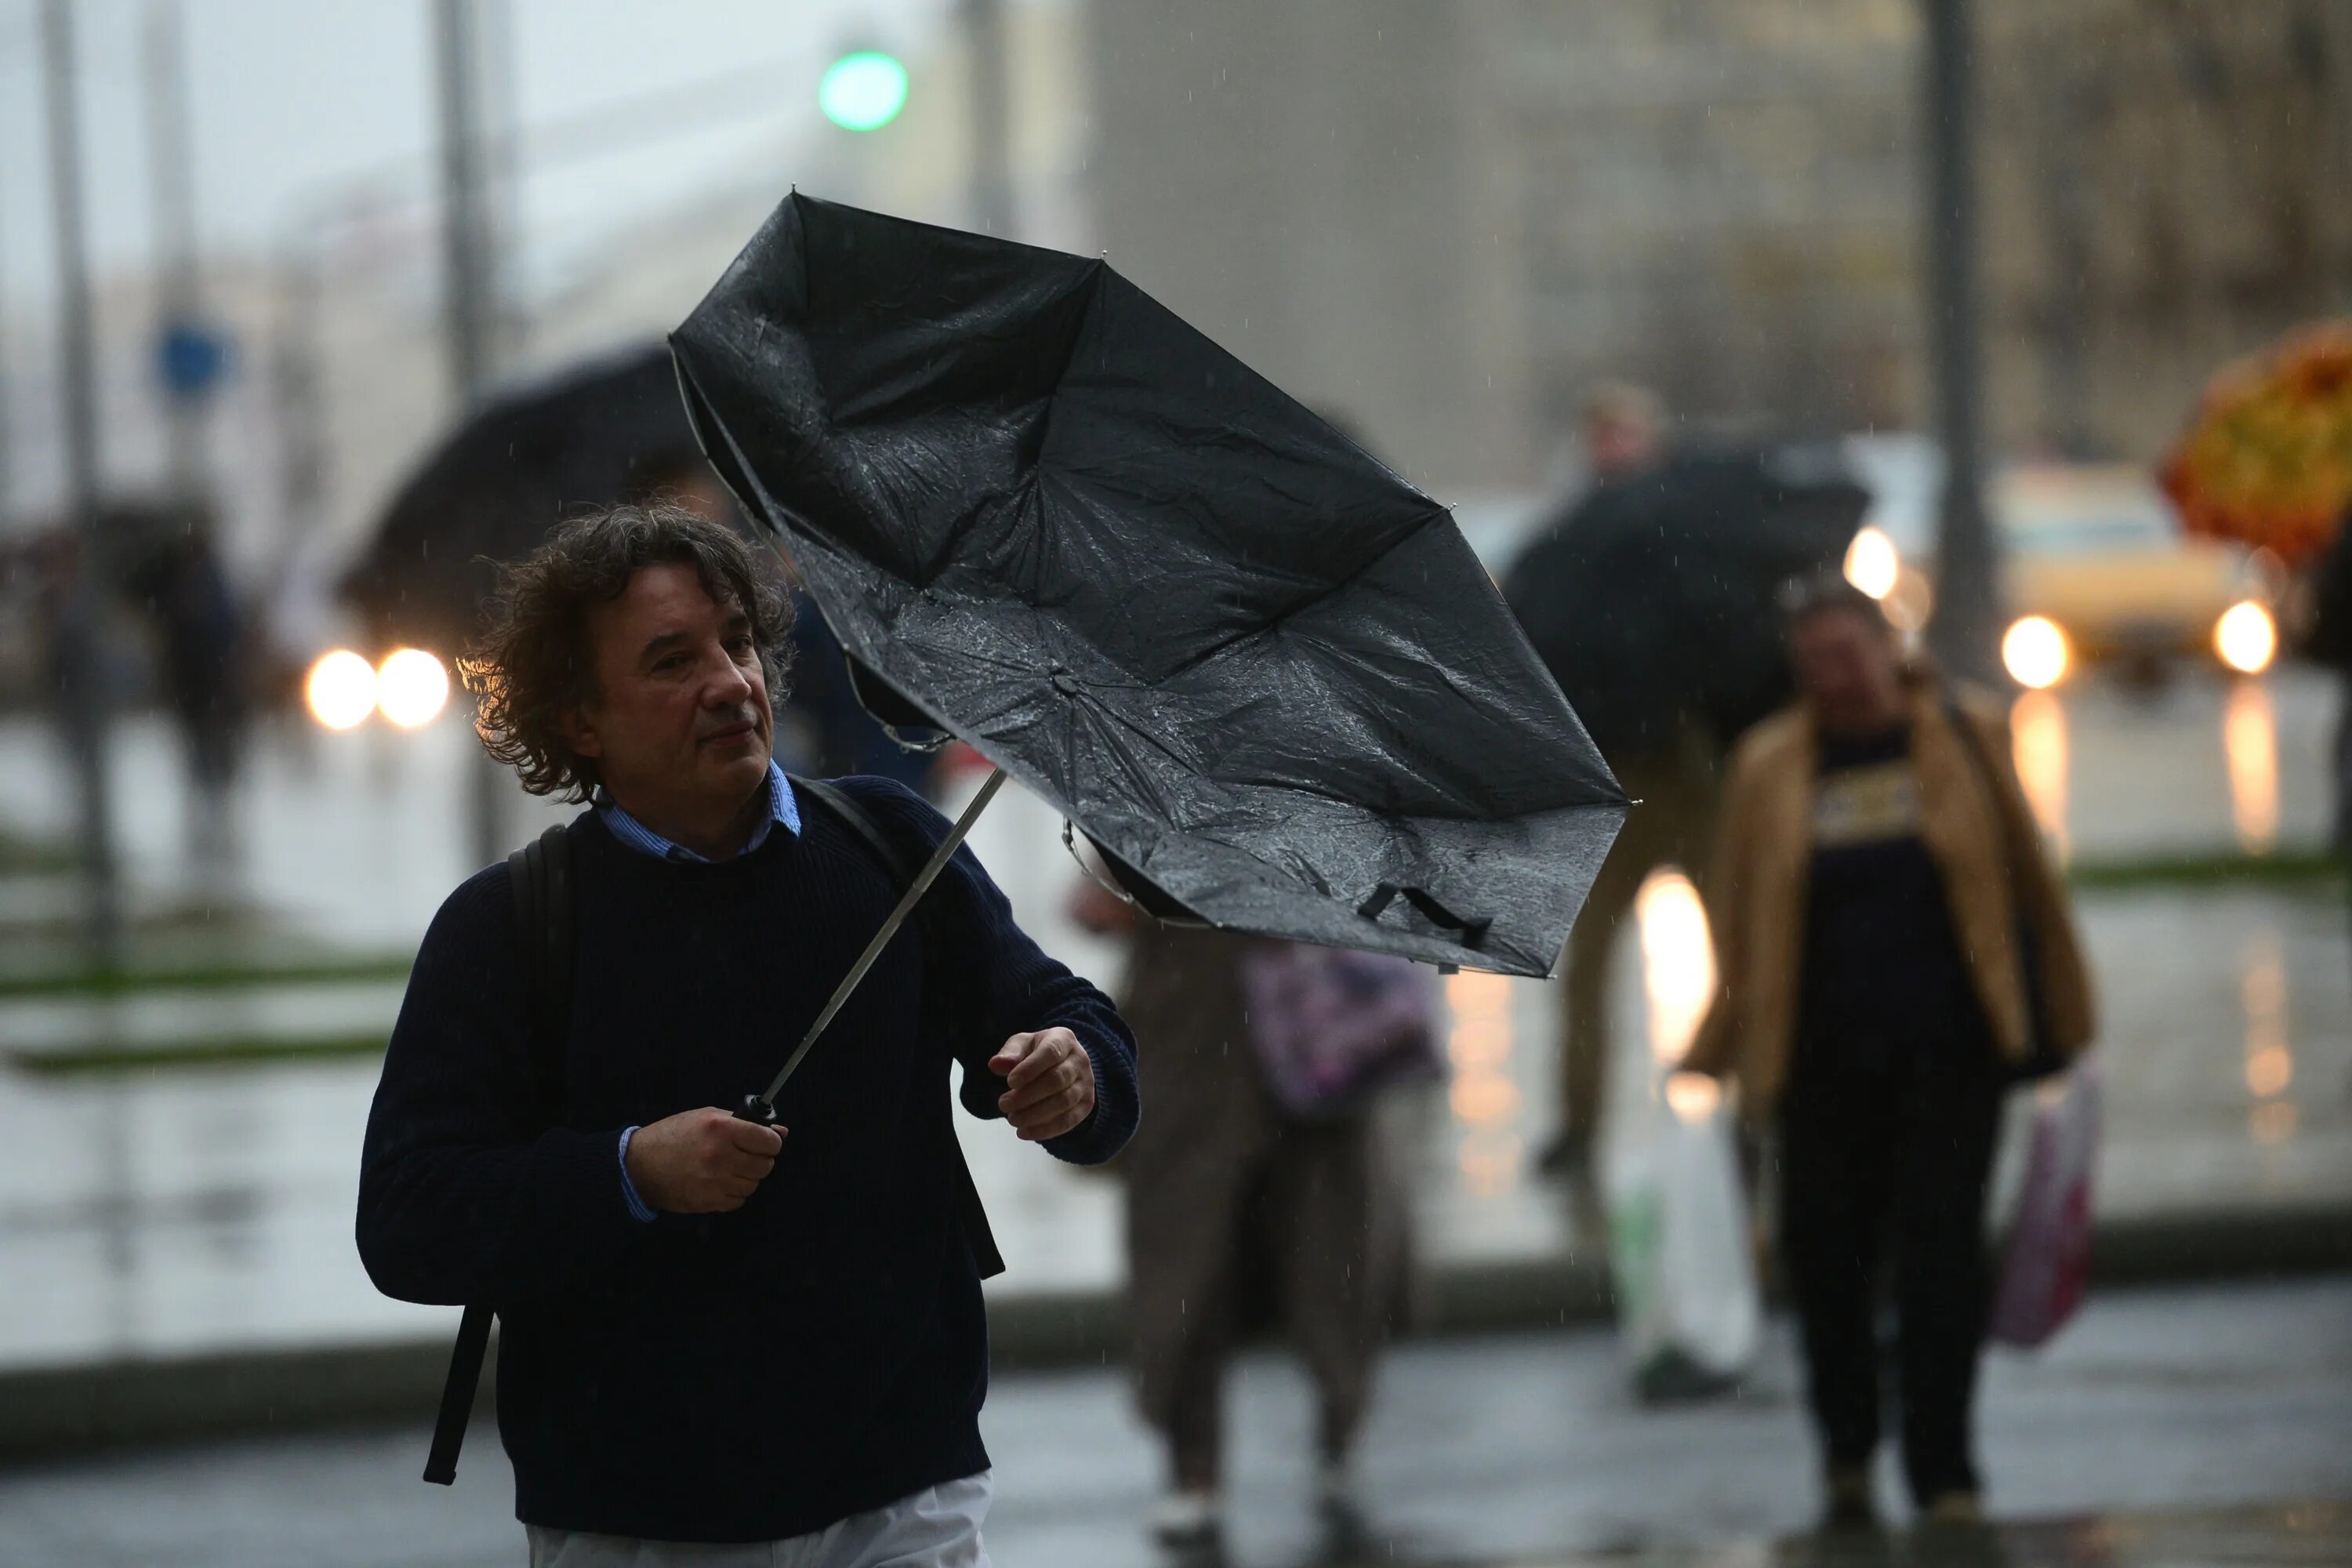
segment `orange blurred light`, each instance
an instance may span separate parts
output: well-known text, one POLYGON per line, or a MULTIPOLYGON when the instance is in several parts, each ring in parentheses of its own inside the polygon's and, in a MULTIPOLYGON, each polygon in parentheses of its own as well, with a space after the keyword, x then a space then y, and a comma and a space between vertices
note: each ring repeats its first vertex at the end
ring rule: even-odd
POLYGON ((2028 616, 2013 623, 2002 638, 2001 652, 2005 668, 2020 685, 2033 689, 2047 689, 2065 679, 2074 660, 2070 642, 2063 629, 2044 616, 2028 616))
POLYGON ((1880 528, 1864 527, 1855 534, 1843 559, 1843 573, 1850 584, 1874 599, 1884 601, 1895 591, 1902 568, 1899 553, 1890 538, 1880 528))
POLYGON ((2279 821, 2279 775, 2276 718, 2269 689, 2259 682, 2236 683, 2225 701, 2223 736, 2234 827, 2241 847, 2252 854, 2264 854, 2275 847, 2279 821))
POLYGON ((2278 636, 2274 619, 2265 606, 2250 599, 2234 605, 2219 618, 2212 637, 2216 654, 2226 666, 2241 674, 2256 675, 2267 670, 2274 661, 2278 647, 2278 636))
POLYGON ((1722 1087, 1712 1078, 1696 1073, 1676 1072, 1668 1079, 1664 1091, 1666 1103, 1677 1119, 1687 1124, 1696 1124, 1710 1119, 1721 1105, 1722 1087))
POLYGON ((2062 863, 2069 858, 2068 804, 2070 753, 2068 729, 2063 705, 2054 692, 2031 689, 2019 695, 2011 710, 2012 760, 2037 822, 2062 863))
POLYGON ((1649 1010, 1652 1060, 1667 1067, 1681 1060, 1711 1001, 1717 983, 1707 920, 1701 898, 1688 878, 1677 870, 1654 871, 1640 889, 1635 905, 1649 1010))
POLYGON ((332 731, 348 731, 362 723, 377 705, 378 674, 360 654, 345 649, 338 649, 323 656, 312 665, 305 683, 305 701, 317 722, 332 731))
POLYGON ((377 706, 389 721, 404 729, 416 729, 434 721, 446 708, 449 693, 448 673, 439 659, 428 652, 412 647, 396 650, 386 658, 377 670, 377 706))

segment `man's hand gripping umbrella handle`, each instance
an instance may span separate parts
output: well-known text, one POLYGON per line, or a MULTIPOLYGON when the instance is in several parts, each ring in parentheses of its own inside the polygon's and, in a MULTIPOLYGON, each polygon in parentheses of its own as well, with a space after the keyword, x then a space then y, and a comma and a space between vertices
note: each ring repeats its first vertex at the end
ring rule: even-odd
POLYGON ((961 844, 1006 779, 1003 768, 993 772, 915 879, 763 1093, 747 1095, 735 1114, 738 1119, 767 1126, 776 1124, 775 1099, 961 844))

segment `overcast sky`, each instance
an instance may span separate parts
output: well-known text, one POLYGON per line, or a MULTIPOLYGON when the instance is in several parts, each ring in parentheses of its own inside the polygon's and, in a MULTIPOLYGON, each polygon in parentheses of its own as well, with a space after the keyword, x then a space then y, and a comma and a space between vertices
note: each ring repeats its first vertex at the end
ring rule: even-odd
MULTIPOLYGON (((815 82, 824 62, 842 47, 874 42, 916 55, 945 13, 947 0, 504 0, 509 5, 514 116, 524 128, 577 122, 646 94, 717 83, 709 93, 683 92, 676 112, 695 126, 667 132, 633 151, 576 155, 523 179, 521 216, 528 246, 543 257, 610 226, 612 214, 660 206, 724 176, 750 148, 774 146, 797 126, 815 127, 815 82)), ((198 222, 207 249, 265 249, 283 237, 298 207, 388 164, 427 176, 434 141, 429 0, 184 0, 198 222)), ((151 242, 141 38, 149 0, 72 0, 79 50, 89 239, 99 268, 142 266, 151 242)), ((0 0, 0 291, 22 305, 48 294, 52 259, 36 0, 0 0)), ((631 136, 667 123, 661 115, 625 120, 614 133, 631 136)))

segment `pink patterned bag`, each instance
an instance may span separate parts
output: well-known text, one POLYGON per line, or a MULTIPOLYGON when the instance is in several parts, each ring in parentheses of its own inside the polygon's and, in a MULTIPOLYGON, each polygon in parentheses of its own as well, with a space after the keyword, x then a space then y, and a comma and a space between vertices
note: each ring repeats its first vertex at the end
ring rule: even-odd
POLYGON ((1243 978, 1252 1039, 1268 1087, 1286 1111, 1307 1119, 1329 1119, 1349 1114, 1392 1083, 1438 1076, 1444 1065, 1438 1054, 1431 984, 1413 963, 1404 959, 1286 942, 1270 942, 1254 948, 1243 960, 1243 978))
POLYGON ((2016 1217, 2009 1237, 1990 1331, 1996 1342, 2030 1350, 2047 1343, 2078 1310, 2086 1291, 2090 1268, 2093 1180, 2100 1135, 2101 1087, 2096 1062, 2084 1059, 2066 1077, 2037 1091, 2026 1173, 2016 1217))

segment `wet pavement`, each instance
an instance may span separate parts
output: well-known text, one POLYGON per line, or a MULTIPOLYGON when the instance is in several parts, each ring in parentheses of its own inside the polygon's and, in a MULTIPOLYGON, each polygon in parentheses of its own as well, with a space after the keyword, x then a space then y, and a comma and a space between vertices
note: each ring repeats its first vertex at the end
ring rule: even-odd
MULTIPOLYGON (((358 1139, 376 1071, 372 1058, 96 1075, 31 1072, 26 1061, 96 1047, 133 1051, 199 1041, 357 1039, 388 1027, 400 998, 396 981, 139 993, 111 999, 0 998, 0 1369, 227 1349, 406 1340, 446 1333, 450 1313, 383 1300, 365 1281, 349 1243, 358 1139)), ((2342 907, 2331 894, 2242 889, 2091 893, 2082 908, 2103 992, 2109 1111, 2098 1201, 2104 1220, 2343 1210, 2352 1199, 2352 968, 2342 907)), ((244 958, 405 946, 463 868, 454 810, 468 759, 463 728, 447 720, 423 734, 310 735, 258 747, 248 826, 248 904, 269 913, 221 919, 213 938, 244 958)), ((2290 846, 2312 841, 2324 797, 2314 775, 2330 694, 2303 677, 2262 687, 2180 689, 2160 702, 2095 689, 2067 699, 2068 828, 2076 855, 2120 853, 2148 823, 2199 825, 2199 847, 2228 851, 2250 823, 2290 846), (2249 689, 2270 713, 2265 765, 2231 759, 2226 734, 2245 751, 2249 689)), ((1433 1266, 1593 1254, 1569 1205, 1530 1174, 1531 1158, 1555 1125, 1557 986, 1464 973, 1445 980, 1455 1073, 1448 1089, 1392 1108, 1433 1266)), ((1011 1265, 1000 1292, 1108 1292, 1120 1282, 1117 1185, 1043 1160, 989 1125, 960 1125, 1011 1265)), ((1054 816, 1034 798, 1009 790, 974 839, 1032 930, 1082 971, 1109 979, 1116 957, 1060 919, 1071 876, 1054 816)), ((1688 934, 1672 920, 1644 915, 1639 939, 1621 945, 1617 1124, 1638 1123, 1652 1055, 1671 1052, 1688 1021, 1688 934)), ((176 768, 161 729, 130 725, 121 748, 131 867, 149 909, 207 897, 177 855, 176 768)), ((38 834, 49 753, 38 731, 0 724, 0 826, 38 834)), ((42 918, 10 900, 0 884, 0 920, 28 929, 42 918)), ((536 803, 515 812, 516 838, 556 810, 536 803)))
MULTIPOLYGON (((1487 1565, 1653 1564, 1693 1568, 1847 1563, 2178 1568, 2352 1562, 2352 1280, 2105 1294, 2044 1353, 1992 1355, 1980 1410, 1992 1533, 1894 1532, 1875 1542, 1807 1540, 1812 1468, 1785 1329, 1778 1328, 1743 1397, 1659 1410, 1632 1401, 1613 1342, 1604 1332, 1557 1332, 1409 1345, 1392 1355, 1360 1458, 1361 1532, 1336 1543, 1309 1505, 1311 1415, 1304 1381, 1283 1361, 1248 1357, 1235 1377, 1227 1554, 1232 1568, 1340 1563, 1487 1565)), ((521 1560, 506 1461, 478 1426, 452 1490, 417 1482, 425 1430, 403 1428, 235 1442, 0 1472, 0 1559, 15 1568, 441 1568, 521 1560)), ((1152 1443, 1131 1414, 1122 1376, 1108 1370, 1000 1378, 984 1417, 999 1495, 988 1529, 992 1556, 1009 1568, 1140 1568, 1163 1562, 1136 1523, 1159 1481, 1152 1443)), ((1883 1501, 1896 1513, 1891 1465, 1881 1477, 1883 1501)))

